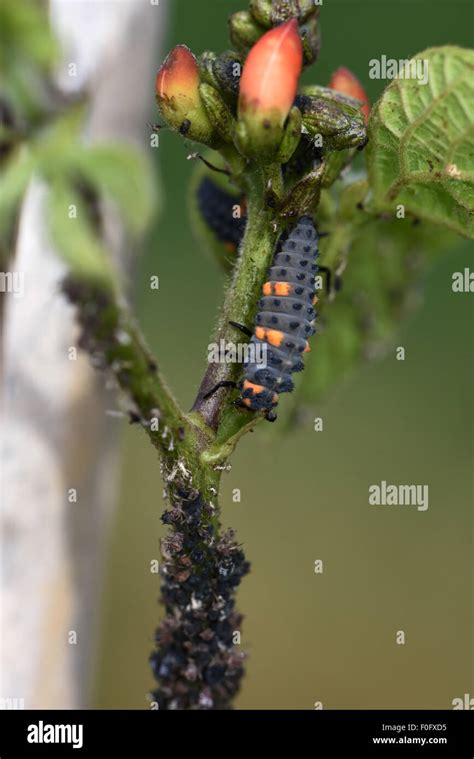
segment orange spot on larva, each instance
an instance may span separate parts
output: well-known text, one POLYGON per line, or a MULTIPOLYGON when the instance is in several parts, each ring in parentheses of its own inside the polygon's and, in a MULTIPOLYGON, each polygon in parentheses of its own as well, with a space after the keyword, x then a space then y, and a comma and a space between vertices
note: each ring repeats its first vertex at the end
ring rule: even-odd
POLYGON ((290 292, 291 288, 291 284, 287 282, 274 282, 274 294, 281 296, 288 296, 290 292))
POLYGON ((284 339, 284 333, 278 330, 268 329, 270 330, 266 330, 266 339, 268 343, 278 348, 282 343, 284 339))
POLYGON ((254 393, 252 394, 257 395, 263 392, 265 388, 263 386, 256 384, 253 383, 248 380, 245 380, 243 384, 243 389, 245 390, 250 389, 254 393))

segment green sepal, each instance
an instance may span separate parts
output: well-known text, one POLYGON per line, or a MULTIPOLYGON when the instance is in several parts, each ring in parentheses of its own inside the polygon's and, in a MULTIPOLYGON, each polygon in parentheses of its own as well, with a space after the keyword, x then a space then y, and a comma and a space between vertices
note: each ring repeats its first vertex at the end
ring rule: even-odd
POLYGON ((258 24, 251 14, 247 11, 240 11, 230 16, 229 21, 229 34, 232 45, 241 53, 246 54, 251 47, 256 43, 265 32, 265 28, 258 24))
POLYGON ((213 51, 204 51, 198 59, 198 63, 201 82, 204 82, 218 88, 218 83, 215 75, 213 66, 217 56, 213 51))
POLYGON ((332 102, 347 105, 357 110, 363 105, 362 101, 334 90, 328 87, 313 84, 311 85, 304 85, 300 87, 299 94, 304 95, 323 98, 332 102))
POLYGON ((325 156, 324 165, 325 163, 322 181, 322 186, 326 188, 331 186, 339 177, 342 171, 351 161, 354 154, 354 150, 338 150, 328 152, 325 156))
POLYGON ((239 54, 233 51, 227 51, 217 56, 214 52, 206 51, 201 56, 199 60, 200 73, 202 81, 213 86, 220 94, 227 104, 233 109, 236 107, 239 93, 239 88, 241 69, 242 64, 239 54))
POLYGON ((301 138, 302 116, 300 110, 295 106, 293 106, 289 114, 284 130, 283 137, 278 150, 277 157, 277 161, 281 164, 285 164, 288 162, 295 151, 299 143, 301 138))
POLYGON ((324 171, 324 162, 314 168, 295 184, 291 190, 286 195, 277 209, 281 217, 298 217, 313 210, 318 203, 321 190, 321 184, 324 171))
POLYGON ((199 93, 208 117, 212 125, 222 139, 226 142, 232 142, 234 130, 234 119, 225 102, 217 90, 212 86, 206 83, 199 84, 199 93))
POLYGON ((178 103, 176 98, 165 99, 157 96, 156 99, 159 110, 162 117, 169 127, 177 131, 183 136, 212 148, 217 148, 221 144, 221 140, 216 130, 210 121, 203 103, 201 101, 196 105, 191 101, 183 96, 178 103))
POLYGON ((299 28, 303 50, 303 65, 306 66, 312 65, 318 58, 320 50, 321 39, 319 22, 317 16, 313 15, 299 28))
POLYGON ((250 0, 250 12, 259 23, 268 28, 279 24, 292 18, 296 18, 300 24, 311 16, 318 17, 321 8, 312 0, 250 0))
POLYGON ((278 153, 284 134, 284 129, 279 123, 281 115, 276 111, 274 115, 266 114, 264 118, 254 113, 248 111, 237 120, 234 131, 234 142, 239 152, 247 158, 255 161, 261 165, 267 165, 276 161, 278 153))
POLYGON ((364 117, 358 109, 344 103, 338 102, 325 97, 319 97, 304 95, 298 95, 295 102, 302 112, 304 127, 311 137, 321 136, 323 151, 334 150, 344 150, 348 148, 357 147, 365 144, 367 140, 364 117))

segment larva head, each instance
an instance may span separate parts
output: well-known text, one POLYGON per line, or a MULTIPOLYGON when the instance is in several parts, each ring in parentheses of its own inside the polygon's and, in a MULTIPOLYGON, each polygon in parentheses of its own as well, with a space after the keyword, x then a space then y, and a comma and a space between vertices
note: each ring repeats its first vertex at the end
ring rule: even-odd
POLYGON ((265 411, 270 410, 276 406, 278 402, 278 394, 262 385, 259 385, 244 378, 240 384, 242 405, 253 411, 265 411))

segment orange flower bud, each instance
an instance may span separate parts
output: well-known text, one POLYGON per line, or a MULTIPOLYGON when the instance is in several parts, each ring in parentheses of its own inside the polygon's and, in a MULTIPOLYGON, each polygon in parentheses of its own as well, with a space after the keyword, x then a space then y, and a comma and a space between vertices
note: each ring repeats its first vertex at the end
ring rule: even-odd
POLYGON ((189 138, 212 146, 215 141, 215 133, 202 102, 199 91, 200 79, 197 61, 191 51, 184 45, 177 45, 169 54, 158 72, 156 79, 156 94, 157 102, 163 117, 170 127, 178 130, 189 138))
POLYGON ((360 109, 364 116, 366 123, 368 120, 370 107, 366 93, 363 87, 355 75, 348 69, 344 67, 340 67, 331 76, 328 86, 332 89, 349 96, 357 99, 363 103, 360 109))
POLYGON ((156 92, 159 99, 165 98, 170 99, 173 97, 187 97, 194 101, 198 99, 199 73, 196 59, 189 49, 184 45, 178 45, 169 53, 163 64, 158 72, 156 80, 156 92))
POLYGON ((302 45, 296 19, 291 19, 264 34, 251 49, 244 64, 240 84, 239 115, 245 115, 250 111, 263 120, 268 118, 282 126, 292 106, 296 93, 303 60, 302 45))

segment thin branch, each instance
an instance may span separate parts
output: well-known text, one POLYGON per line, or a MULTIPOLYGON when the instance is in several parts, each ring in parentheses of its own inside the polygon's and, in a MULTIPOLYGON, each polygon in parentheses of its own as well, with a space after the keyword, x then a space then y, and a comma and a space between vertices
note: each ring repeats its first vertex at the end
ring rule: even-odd
POLYGON ((180 452, 196 458, 196 453, 210 441, 202 429, 191 423, 181 409, 171 393, 159 371, 156 361, 150 352, 139 329, 125 306, 119 303, 113 293, 98 285, 82 283, 71 276, 63 281, 63 292, 77 309, 77 319, 82 331, 78 345, 89 353, 96 368, 106 372, 115 379, 119 387, 129 399, 131 420, 142 424, 154 445, 168 461, 172 462, 180 452))

